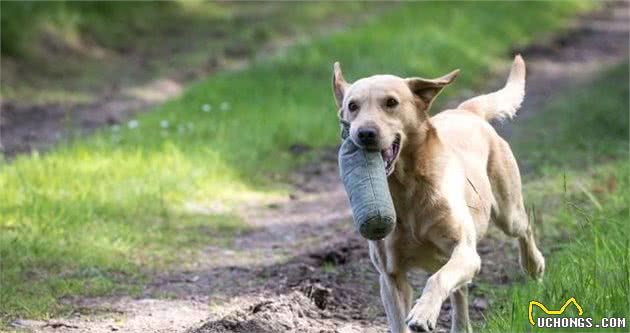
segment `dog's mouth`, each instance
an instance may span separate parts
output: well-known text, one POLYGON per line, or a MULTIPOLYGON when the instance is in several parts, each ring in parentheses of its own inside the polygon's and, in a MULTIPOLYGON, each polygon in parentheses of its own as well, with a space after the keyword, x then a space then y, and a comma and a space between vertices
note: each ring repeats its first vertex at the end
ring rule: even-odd
POLYGON ((386 149, 381 151, 381 153, 385 166, 386 175, 389 176, 393 172, 396 160, 397 160, 400 150, 401 135, 397 134, 392 144, 386 149))

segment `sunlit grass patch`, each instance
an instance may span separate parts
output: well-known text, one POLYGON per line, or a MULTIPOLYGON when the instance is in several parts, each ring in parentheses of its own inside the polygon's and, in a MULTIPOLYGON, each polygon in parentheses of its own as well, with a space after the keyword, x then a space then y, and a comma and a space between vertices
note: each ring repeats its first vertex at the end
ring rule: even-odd
POLYGON ((184 181, 190 173, 190 165, 173 150, 166 147, 164 152, 148 154, 138 151, 126 152, 118 151, 105 155, 89 150, 78 149, 66 154, 55 154, 44 157, 21 158, 10 164, 3 165, 3 175, 0 179, 0 213, 3 219, 0 235, 0 256, 2 260, 2 298, 3 314, 7 316, 17 315, 39 316, 62 309, 57 303, 59 299, 77 294, 93 296, 113 291, 127 291, 142 282, 142 273, 178 262, 189 262, 195 255, 194 248, 203 245, 226 246, 234 235, 249 230, 238 217, 224 212, 191 212, 179 207, 177 203, 186 199, 186 190, 192 185, 184 181))

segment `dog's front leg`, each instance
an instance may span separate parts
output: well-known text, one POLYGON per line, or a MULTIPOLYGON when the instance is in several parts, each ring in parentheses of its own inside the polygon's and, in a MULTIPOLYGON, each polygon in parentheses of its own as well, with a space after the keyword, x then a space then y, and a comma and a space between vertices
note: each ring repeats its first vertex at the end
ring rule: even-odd
POLYGON ((380 290, 382 302, 383 302, 391 333, 405 333, 409 332, 405 320, 406 315, 411 307, 411 303, 413 295, 413 290, 408 280, 405 272, 401 272, 393 273, 388 270, 388 259, 383 240, 379 241, 369 242, 370 256, 373 264, 379 273, 380 290))
POLYGON ((464 240, 457 244, 453 250, 450 258, 445 265, 429 278, 426 284, 421 297, 418 299, 407 317, 406 322, 409 328, 415 332, 423 332, 434 331, 442 304, 445 300, 452 292, 470 282, 480 269, 480 258, 476 251, 474 237, 473 240, 464 240))
POLYGON ((391 332, 392 333, 402 333, 409 332, 405 323, 405 318, 411 306, 411 300, 413 292, 405 274, 395 274, 380 273, 380 287, 381 295, 391 332))

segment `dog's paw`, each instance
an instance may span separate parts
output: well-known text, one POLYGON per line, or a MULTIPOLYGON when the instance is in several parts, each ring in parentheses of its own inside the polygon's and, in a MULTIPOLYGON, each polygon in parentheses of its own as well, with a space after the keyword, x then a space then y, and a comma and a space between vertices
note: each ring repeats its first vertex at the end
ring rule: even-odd
POLYGON ((410 312, 405 322, 409 328, 413 332, 431 332, 435 330, 439 313, 441 306, 437 306, 430 304, 425 300, 422 299, 418 300, 410 312))
POLYGON ((543 256, 538 249, 534 249, 528 253, 527 252, 522 255, 520 259, 521 263, 521 267, 536 281, 541 282, 544 274, 545 268, 545 260, 543 256))

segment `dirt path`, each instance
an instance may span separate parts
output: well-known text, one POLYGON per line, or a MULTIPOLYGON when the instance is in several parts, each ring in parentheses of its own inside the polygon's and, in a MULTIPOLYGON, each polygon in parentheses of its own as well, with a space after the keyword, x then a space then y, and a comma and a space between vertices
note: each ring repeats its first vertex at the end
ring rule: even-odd
MULTIPOLYGON (((351 225, 345 195, 338 181, 335 150, 321 152, 320 163, 311 165, 293 176, 295 190, 288 198, 243 213, 243 218, 258 229, 239 238, 228 248, 208 247, 190 269, 158 275, 145 288, 141 298, 115 297, 81 300, 75 303, 78 312, 68 317, 43 322, 19 321, 14 324, 39 332, 197 332, 334 332, 386 332, 384 314, 379 297, 377 276, 368 259, 366 242, 357 237, 351 225)), ((585 80, 605 66, 621 61, 628 56, 628 3, 616 3, 600 12, 583 17, 566 33, 519 50, 528 62, 528 82, 526 102, 518 117, 521 121, 532 115, 553 97, 553 93, 579 80, 585 80)), ((515 244, 494 230, 478 247, 483 260, 481 274, 471 286, 471 312, 475 320, 482 320, 483 311, 491 307, 477 283, 510 284, 518 269, 515 244)), ((448 303, 443 306, 438 332, 446 331, 449 325, 450 307, 448 303)), ((414 274, 412 282, 419 291, 425 278, 424 274, 414 274)), ((500 129, 509 138, 512 126, 519 126, 517 121, 500 129)))

